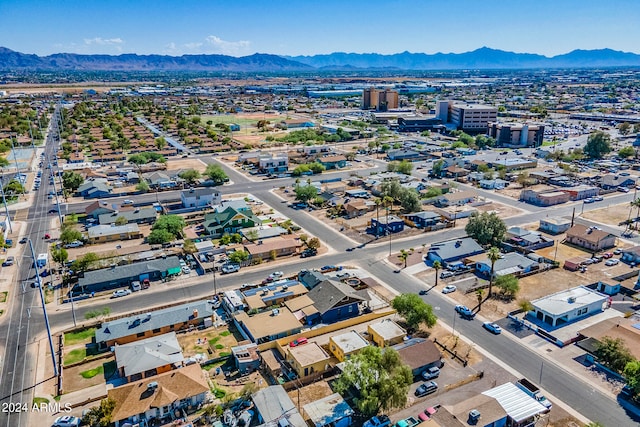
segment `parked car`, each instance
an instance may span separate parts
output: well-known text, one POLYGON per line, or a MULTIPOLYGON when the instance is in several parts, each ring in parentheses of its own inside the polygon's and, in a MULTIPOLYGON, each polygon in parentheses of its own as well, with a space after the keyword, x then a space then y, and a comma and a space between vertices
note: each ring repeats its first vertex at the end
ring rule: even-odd
POLYGON ((315 256, 317 255, 317 251, 316 249, 308 248, 309 249, 305 249, 301 254, 301 258, 303 258, 315 256))
POLYGON ((614 266, 620 263, 618 259, 610 259, 605 262, 606 267, 607 266, 614 266))
POLYGON ((440 373, 440 369, 437 367, 432 367, 422 372, 421 377, 426 381, 434 379, 438 377, 440 373))
POLYGON ((629 188, 625 187, 617 187, 617 191, 625 193, 629 193, 630 192, 629 188))
POLYGON ((455 274, 451 271, 442 271, 440 274, 440 278, 442 279, 451 278, 449 277, 454 277, 455 274))
POLYGON ((434 381, 430 381, 422 384, 417 388, 414 394, 417 397, 422 397, 435 392, 437 391, 438 387, 437 383, 434 381))
POLYGON ((80 241, 76 240, 77 241, 74 241, 65 245, 65 248, 75 248, 84 246, 84 243, 80 241))
POLYGON ((483 328, 497 335, 498 333, 499 335, 502 331, 501 327, 495 323, 489 322, 484 322, 483 324, 483 328))
POLYGON ((267 276, 273 280, 276 280, 282 277, 285 274, 281 271, 276 271, 272 273, 269 276, 267 276))
POLYGON ((227 264, 222 266, 222 272, 223 274, 227 274, 235 272, 237 272, 240 270, 240 266, 236 264, 227 264))
POLYGON ((111 298, 117 298, 129 295, 132 291, 129 289, 122 289, 114 291, 111 298))
POLYGON ((607 253, 602 254, 603 258, 608 259, 613 257, 613 253, 609 252, 605 252, 607 253))
POLYGON ((599 202, 604 200, 605 199, 601 196, 597 196, 593 198, 594 201, 599 202))
POLYGON ((307 343, 308 341, 308 339, 304 337, 300 337, 290 342, 289 345, 290 347, 294 347, 302 345, 307 343))
POLYGON ((442 289, 442 293, 446 294, 454 292, 458 289, 457 288, 455 285, 447 285, 442 289))
POLYGON ((56 418, 52 426, 53 427, 77 427, 81 425, 81 419, 77 417, 73 416, 61 416, 56 418))
POLYGON ((622 252, 622 250, 618 248, 616 248, 613 252, 614 255, 620 255, 622 252))
POLYGON ((190 274, 191 272, 191 271, 190 267, 189 267, 185 265, 180 269, 182 269, 182 273, 185 274, 190 274))
POLYGON ((14 256, 8 256, 4 262, 2 264, 3 267, 6 267, 14 265, 15 260, 14 256))

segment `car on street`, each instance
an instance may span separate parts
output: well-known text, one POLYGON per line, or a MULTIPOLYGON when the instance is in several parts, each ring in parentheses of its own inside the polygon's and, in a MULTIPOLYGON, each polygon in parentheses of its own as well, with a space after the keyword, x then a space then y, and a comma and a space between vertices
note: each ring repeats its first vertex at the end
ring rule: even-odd
POLYGON ((305 249, 301 254, 301 258, 312 257, 317 255, 317 251, 316 249, 308 248, 309 249, 305 249))
POLYGON ((131 294, 132 291, 129 289, 121 289, 113 292, 111 298, 117 298, 126 296, 130 294, 131 294))
POLYGON ((464 317, 474 317, 474 314, 471 309, 464 305, 456 305, 455 307, 455 311, 464 317))
POLYGON ((458 289, 457 288, 455 285, 447 285, 442 289, 442 293, 446 294, 454 292, 458 289))
POLYGON ((49 209, 48 212, 48 214, 55 214, 59 211, 56 209, 49 209))
POLYGON ((49 233, 45 233, 43 237, 46 240, 50 239, 51 237, 49 233))
POLYGON ((417 397, 422 397, 435 392, 437 391, 438 387, 437 383, 434 381, 430 381, 422 384, 417 388, 414 394, 417 397))
POLYGON ((597 202, 602 201, 605 199, 601 196, 595 196, 597 197, 593 197, 593 200, 597 202))
POLYGON ((605 263, 606 266, 614 266, 620 263, 618 259, 608 259, 605 263))
POLYGON ((495 323, 489 322, 484 322, 482 326, 483 326, 483 328, 494 334, 501 334, 502 330, 500 326, 495 323))
POLYGON ((53 427, 79 427, 81 424, 81 419, 77 417, 73 416, 67 416, 69 415, 65 416, 61 416, 56 418, 52 426, 53 427))
POLYGON ((277 280, 281 278, 284 274, 282 271, 274 271, 276 272, 272 272, 268 277, 270 279, 273 281, 273 280, 277 280))
POLYGON ((584 203, 591 204, 589 203, 594 203, 595 201, 595 199, 593 198, 586 198, 585 200, 584 198, 584 203))
POLYGON ((432 367, 422 372, 421 377, 426 381, 434 379, 438 377, 440 373, 440 369, 437 367, 432 367))
POLYGON ((423 289, 419 291, 419 295, 427 295, 427 293, 428 293, 426 289, 423 289))
POLYGON ((28 242, 28 238, 26 237, 24 237, 20 239, 19 242, 21 244, 26 244, 28 242))
POLYGON ((134 204, 134 201, 129 199, 125 199, 122 203, 122 206, 129 206, 134 204))

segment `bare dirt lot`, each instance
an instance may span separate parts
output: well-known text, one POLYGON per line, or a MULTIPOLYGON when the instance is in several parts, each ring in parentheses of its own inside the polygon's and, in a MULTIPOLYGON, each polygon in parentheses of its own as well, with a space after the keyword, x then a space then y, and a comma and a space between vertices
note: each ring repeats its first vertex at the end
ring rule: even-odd
POLYGON ((186 159, 172 159, 167 161, 167 170, 190 169, 194 169, 202 173, 205 171, 207 165, 199 159, 184 158, 186 159))
MULTIPOLYGON (((629 204, 625 203, 626 204, 618 204, 599 209, 594 210, 583 213, 581 216, 585 218, 597 222, 617 226, 622 222, 627 220, 630 215, 629 204)), ((631 213, 632 217, 636 213, 636 209, 633 209, 631 213)))
POLYGON ((226 328, 210 328, 205 331, 200 331, 190 332, 178 335, 178 341, 183 350, 185 358, 193 356, 200 353, 204 353, 206 358, 218 357, 223 353, 229 353, 231 347, 236 346, 238 342, 235 336, 226 328), (208 353, 210 349, 213 353, 208 353))

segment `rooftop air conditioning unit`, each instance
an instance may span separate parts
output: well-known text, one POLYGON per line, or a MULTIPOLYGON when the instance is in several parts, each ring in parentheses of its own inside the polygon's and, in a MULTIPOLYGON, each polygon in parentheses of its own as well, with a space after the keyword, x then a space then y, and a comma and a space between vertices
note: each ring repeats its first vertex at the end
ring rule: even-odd
POLYGON ((155 390, 158 386, 158 384, 155 380, 154 382, 149 382, 151 383, 147 384, 147 390, 155 390))

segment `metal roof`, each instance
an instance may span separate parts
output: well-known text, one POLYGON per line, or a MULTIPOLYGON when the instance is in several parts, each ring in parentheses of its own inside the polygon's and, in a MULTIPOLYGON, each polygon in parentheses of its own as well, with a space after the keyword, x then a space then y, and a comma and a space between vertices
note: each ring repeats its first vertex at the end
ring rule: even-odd
POLYGON ((481 393, 482 394, 496 399, 508 415, 511 418, 516 422, 520 422, 541 413, 545 412, 548 409, 512 383, 507 383, 481 393))
POLYGON ((348 417, 354 414, 353 410, 338 393, 334 393, 334 394, 307 404, 303 406, 303 410, 309 417, 315 427, 323 427, 348 417))

